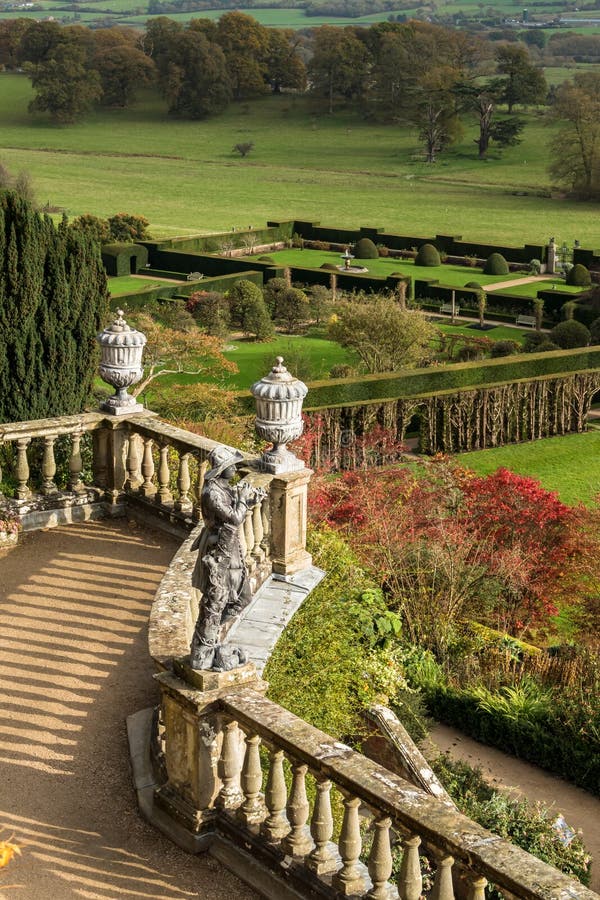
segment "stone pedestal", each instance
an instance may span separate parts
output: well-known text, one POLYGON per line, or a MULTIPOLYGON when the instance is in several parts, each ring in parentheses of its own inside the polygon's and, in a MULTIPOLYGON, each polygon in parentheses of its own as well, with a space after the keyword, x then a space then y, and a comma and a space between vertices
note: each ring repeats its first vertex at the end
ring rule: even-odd
POLYGON ((239 775, 242 766, 243 734, 237 726, 224 718, 219 709, 219 696, 238 687, 249 688, 264 693, 268 685, 257 674, 253 662, 227 672, 199 671, 189 668, 189 656, 174 661, 174 672, 159 673, 156 677, 161 691, 161 706, 164 732, 165 762, 168 779, 164 785, 156 789, 154 796, 155 804, 176 822, 194 835, 207 834, 214 830, 213 822, 222 806, 223 795, 234 796, 239 789, 239 775), (222 751, 225 734, 229 743, 225 773, 223 768, 222 751), (233 764, 233 776, 230 770, 233 764))
POLYGON ((299 471, 275 476, 271 483, 271 559, 274 573, 282 575, 292 575, 312 565, 312 558, 306 550, 307 510, 307 494, 308 484, 313 473, 310 469, 304 468, 299 471))

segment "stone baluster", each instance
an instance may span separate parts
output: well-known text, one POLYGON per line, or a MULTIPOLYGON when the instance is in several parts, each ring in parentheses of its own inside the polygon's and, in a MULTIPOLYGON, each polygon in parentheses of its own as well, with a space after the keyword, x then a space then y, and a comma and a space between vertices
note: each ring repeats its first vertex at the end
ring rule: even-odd
POLYGON ((217 805, 226 809, 237 808, 243 799, 239 782, 240 776, 239 741, 239 729, 236 721, 228 721, 223 728, 223 739, 218 768, 218 773, 223 785, 217 799, 217 805))
POLYGON ((269 558, 271 550, 271 528, 270 505, 270 494, 261 502, 260 509, 262 523, 263 537, 261 544, 261 546, 266 556, 269 558))
POLYGON ((390 832, 391 820, 387 817, 382 817, 374 823, 374 833, 373 842, 368 862, 368 870, 373 886, 366 896, 368 900, 389 900, 391 886, 388 880, 392 872, 392 859, 390 843, 390 832))
POLYGON ((192 509, 192 502, 190 496, 191 481, 189 469, 189 461, 190 453, 186 452, 180 451, 179 458, 179 464, 177 480, 177 485, 179 494, 174 506, 177 511, 189 513, 192 509))
POLYGON ((245 520, 238 527, 238 534, 240 543, 241 555, 242 558, 245 562, 248 552, 248 546, 246 541, 245 520))
POLYGON ((452 868, 454 861, 453 856, 446 856, 439 860, 437 867, 433 888, 431 894, 431 900, 454 900, 454 893, 452 875, 452 868))
POLYGON ((253 526, 253 513, 252 509, 249 509, 243 523, 244 537, 246 548, 245 559, 245 563, 248 570, 251 571, 254 563, 254 559, 252 553, 254 547, 255 541, 253 526))
POLYGON ((74 431, 71 436, 71 451, 69 461, 69 477, 67 486, 69 491, 80 494, 85 492, 85 487, 81 478, 81 474, 83 466, 80 447, 82 434, 78 431, 74 431))
POLYGON ((313 844, 309 831, 306 825, 309 812, 309 806, 307 798, 305 780, 308 767, 304 764, 292 763, 292 785, 286 808, 291 830, 282 842, 282 846, 286 853, 292 856, 304 856, 312 850, 313 844))
POLYGON ((251 510, 254 538, 254 545, 252 549, 252 555, 257 561, 259 564, 265 557, 265 552, 262 546, 262 542, 264 538, 264 533, 262 519, 262 502, 253 507, 252 512, 251 510))
POLYGON ((56 440, 56 435, 44 436, 44 445, 42 461, 42 484, 41 488, 42 492, 45 496, 56 494, 58 490, 54 478, 56 471, 56 464, 54 451, 54 447, 56 440))
POLYGON ((140 488, 140 493, 146 498, 152 499, 156 493, 156 488, 153 483, 154 469, 154 462, 152 453, 153 445, 153 439, 145 436, 143 455, 141 469, 142 475, 144 480, 140 488))
POLYGON ((127 477, 125 483, 125 489, 132 492, 138 490, 142 482, 142 478, 139 453, 138 453, 141 437, 137 434, 131 431, 129 435, 126 465, 127 473, 127 477))
POLYGON ((108 478, 108 448, 109 432, 107 428, 98 428, 93 435, 93 469, 94 483, 100 487, 106 487, 108 478))
POLYGON ((290 830, 290 826, 285 814, 286 807, 287 793, 283 767, 284 752, 274 747, 270 754, 270 765, 265 790, 265 799, 268 815, 261 827, 261 833, 270 844, 277 842, 286 836, 290 830))
POLYGON ((488 883, 485 877, 475 874, 470 879, 467 894, 467 900, 485 900, 485 889, 488 883))
POLYGON ((359 816, 360 799, 351 795, 344 795, 344 815, 338 845, 343 864, 341 869, 334 875, 332 883, 334 888, 345 896, 364 893, 365 887, 365 880, 359 866, 359 861, 362 845, 359 816))
POLYGON ((419 847, 421 843, 420 837, 416 835, 412 835, 402 841, 403 853, 398 882, 398 891, 400 900, 418 900, 422 892, 422 876, 419 857, 419 847))
POLYGON ((28 485, 30 472, 27 454, 27 448, 30 442, 30 438, 20 438, 16 440, 17 452, 17 457, 15 473, 17 481, 17 486, 15 492, 15 497, 19 500, 28 500, 31 496, 31 491, 28 485))
POLYGON ((155 503, 162 505, 171 505, 173 502, 173 497, 169 487, 170 483, 170 472, 168 456, 169 448, 169 444, 162 444, 159 449, 158 484, 158 489, 155 495, 155 503))
POLYGON ((257 826, 265 817, 265 805, 260 792, 262 784, 262 771, 259 748, 260 744, 260 738, 257 734, 246 735, 246 748, 241 776, 241 788, 245 799, 237 812, 237 817, 248 827, 257 826))
POLYGON ((195 498, 193 506, 192 518, 194 522, 198 523, 202 521, 201 502, 201 495, 204 483, 205 475, 209 467, 208 459, 198 463, 197 474, 195 489, 195 498))
POLYGON ((310 829, 315 845, 307 860, 307 867, 320 875, 334 871, 338 868, 338 857, 334 845, 330 843, 333 832, 333 820, 330 795, 332 785, 330 780, 322 776, 317 776, 316 786, 317 790, 310 829))

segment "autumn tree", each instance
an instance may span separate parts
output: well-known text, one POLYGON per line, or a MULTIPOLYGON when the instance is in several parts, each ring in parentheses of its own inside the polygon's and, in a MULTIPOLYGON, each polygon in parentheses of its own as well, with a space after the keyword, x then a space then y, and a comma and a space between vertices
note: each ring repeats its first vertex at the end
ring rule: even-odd
POLYGON ((283 87, 302 90, 306 87, 306 68, 299 53, 300 39, 296 31, 288 29, 281 29, 271 28, 268 35, 269 40, 266 64, 266 77, 273 93, 280 93, 283 87))
POLYGON ((232 95, 232 87, 229 72, 229 68, 222 50, 218 45, 210 43, 203 33, 189 29, 179 35, 169 58, 163 88, 169 104, 169 112, 174 115, 195 119, 202 119, 209 115, 220 112, 228 105, 232 95))
POLYGON ((75 42, 64 42, 51 49, 43 60, 38 63, 27 63, 24 68, 30 79, 36 95, 29 105, 29 111, 48 112, 53 120, 59 124, 68 124, 78 121, 89 111, 102 94, 100 77, 96 71, 88 67, 88 57, 85 49, 75 42))
POLYGON ((354 302, 340 306, 330 321, 329 336, 343 346, 353 349, 362 361, 365 371, 372 373, 393 371, 402 367, 413 366, 430 355, 430 345, 437 332, 420 311, 403 309, 390 298, 379 297, 372 302, 354 302))
POLYGON ((147 337, 143 360, 144 370, 142 379, 131 392, 133 397, 142 394, 155 380, 168 375, 176 374, 194 376, 202 374, 209 377, 237 371, 237 366, 222 355, 223 343, 219 337, 207 335, 199 329, 191 315, 183 309, 174 311, 171 321, 160 321, 155 317, 143 312, 129 318, 147 337))
POLYGON ((565 184, 580 197, 589 199, 597 196, 600 192, 600 75, 591 73, 577 73, 572 80, 566 81, 557 89, 552 113, 554 120, 559 122, 562 126, 551 142, 552 162, 550 168, 550 175, 561 183, 565 184))
POLYGON ((333 113, 335 98, 340 96, 348 100, 357 99, 364 91, 369 65, 369 55, 366 46, 358 37, 353 28, 339 28, 328 26, 323 26, 313 31, 313 54, 308 69, 312 92, 327 99, 329 114, 333 113))
POLYGON ((130 42, 123 41, 112 45, 97 47, 94 55, 93 64, 100 77, 102 92, 102 105, 126 108, 135 98, 137 90, 141 87, 151 84, 156 76, 156 70, 154 64, 150 58, 130 42))
POLYGON ((225 57, 227 71, 235 101, 259 95, 266 91, 267 85, 268 62, 271 44, 269 29, 259 23, 249 15, 236 11, 224 13, 219 19, 215 34, 215 41, 221 48, 225 57))

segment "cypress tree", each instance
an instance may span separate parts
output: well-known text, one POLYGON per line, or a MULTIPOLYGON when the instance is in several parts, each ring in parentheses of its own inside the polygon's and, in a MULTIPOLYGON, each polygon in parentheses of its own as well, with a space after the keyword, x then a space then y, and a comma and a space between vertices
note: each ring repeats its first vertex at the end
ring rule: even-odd
POLYGON ((35 419, 81 412, 89 399, 96 362, 95 336, 102 326, 108 310, 107 284, 98 246, 83 234, 68 229, 65 221, 56 227, 50 218, 35 211, 28 202, 10 192, 0 194, 0 422, 35 419))

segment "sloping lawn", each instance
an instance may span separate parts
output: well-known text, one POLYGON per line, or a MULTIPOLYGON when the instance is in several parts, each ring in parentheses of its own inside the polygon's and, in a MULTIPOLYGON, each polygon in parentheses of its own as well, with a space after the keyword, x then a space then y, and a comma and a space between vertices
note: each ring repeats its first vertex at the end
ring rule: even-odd
POLYGON ((463 454, 457 457, 460 463, 482 475, 492 473, 502 466, 523 475, 528 475, 540 480, 545 488, 557 491, 562 501, 572 505, 582 502, 587 505, 592 505, 594 497, 600 494, 600 430, 592 430, 583 434, 573 434, 463 454))

